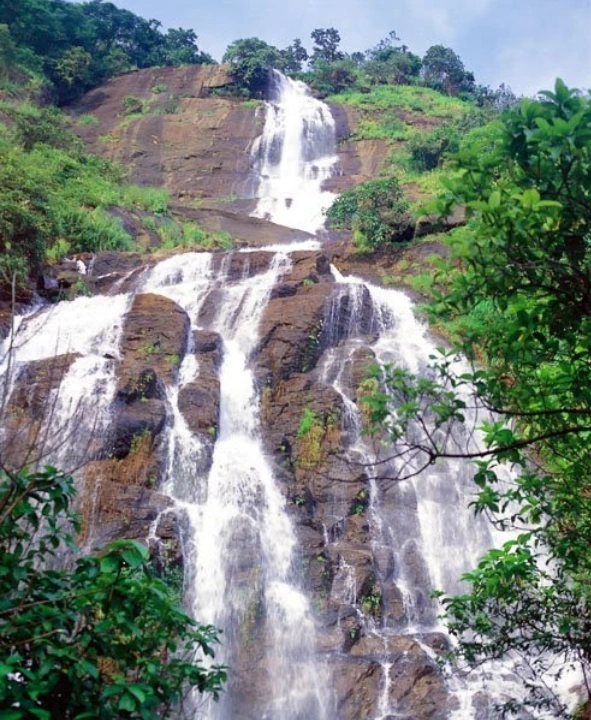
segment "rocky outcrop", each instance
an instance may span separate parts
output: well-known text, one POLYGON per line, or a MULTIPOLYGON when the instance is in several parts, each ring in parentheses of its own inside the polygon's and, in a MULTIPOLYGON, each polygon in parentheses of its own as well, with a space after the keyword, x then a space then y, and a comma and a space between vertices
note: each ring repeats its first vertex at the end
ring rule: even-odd
MULTIPOLYGON (((350 401, 362 408, 376 327, 368 291, 361 294, 356 307, 331 276, 330 259, 342 270, 379 282, 397 264, 397 254, 365 258, 351 254, 344 244, 329 244, 330 252, 292 252, 291 267, 272 290, 258 329, 258 341, 250 359, 259 389, 261 426, 265 448, 299 540, 294 572, 314 607, 320 659, 332 670, 338 720, 378 717, 380 698, 388 681, 393 717, 405 720, 444 719, 454 710, 433 657, 446 649, 446 642, 436 635, 414 639, 401 634, 406 600, 392 579, 403 566, 410 583, 426 585, 426 567, 405 523, 417 496, 401 494, 385 466, 374 484, 358 445, 358 428, 350 419, 350 401), (396 558, 391 545, 379 542, 372 505, 379 493, 385 525, 401 521, 396 558), (353 325, 357 344, 348 347, 353 325)), ((98 439, 81 474, 80 508, 85 519, 82 540, 89 548, 116 537, 150 538, 157 564, 181 563, 180 520, 170 499, 159 491, 165 471, 181 460, 162 451, 173 415, 199 450, 187 456, 196 477, 206 475, 220 428, 220 384, 218 374, 223 358, 222 338, 213 330, 227 286, 269 271, 272 252, 214 253, 211 266, 217 281, 210 286, 192 330, 186 313, 173 301, 154 293, 136 294, 124 323, 119 356, 107 359, 117 374, 110 432, 98 439), (179 368, 184 358, 196 371, 178 392, 178 413, 175 401, 179 368)), ((254 104, 209 93, 229 81, 225 68, 148 69, 122 76, 89 94, 72 112, 74 119, 91 112, 99 122, 76 127, 92 148, 124 163, 137 183, 164 186, 174 195, 173 213, 212 229, 229 231, 241 241, 253 246, 300 239, 306 235, 243 216, 250 208, 249 147, 262 128, 262 116, 254 104), (124 98, 139 97, 142 113, 125 115, 124 98)), ((261 716, 259 699, 268 695, 273 670, 265 666, 265 648, 273 642, 265 618, 260 538, 245 518, 232 532, 242 551, 231 579, 245 597, 223 641, 241 648, 228 658, 238 701, 228 716, 254 719, 261 716)), ((24 428, 23 441, 14 445, 16 463, 33 440, 26 434, 42 427, 29 419, 41 413, 77 356, 62 356, 24 368, 11 400, 15 434, 24 428)), ((328 183, 336 192, 378 175, 392 147, 384 140, 349 141, 362 116, 355 108, 335 107, 342 172, 328 183)), ((87 271, 82 279, 92 293, 136 291, 142 273, 162 255, 105 253, 80 257, 87 271)), ((57 297, 75 287, 83 277, 76 262, 70 261, 47 272, 45 295, 57 297)), ((138 239, 145 230, 140 216, 117 210, 123 226, 138 239)), ((416 615, 429 618, 432 611, 427 594, 417 602, 416 615)), ((175 494, 183 500, 193 500, 202 489, 190 488, 175 494)), ((421 251, 410 250, 411 262, 422 263, 421 251)), ((148 248, 153 240, 148 233, 141 241, 148 248)))
MULTIPOLYGON (((181 559, 177 522, 170 499, 154 491, 161 477, 161 457, 159 453, 161 438, 167 415, 165 384, 173 384, 187 347, 189 322, 185 312, 171 300, 155 294, 138 294, 135 298, 127 314, 121 340, 121 355, 117 369, 117 388, 112 410, 112 423, 100 457, 84 467, 80 505, 84 518, 83 539, 92 539, 93 546, 117 537, 146 538, 150 536, 161 539, 167 552, 166 563, 179 563, 181 559)), ((109 257, 102 259, 107 269, 111 264, 109 257)))
POLYGON ((182 69, 164 68, 144 70, 116 77, 103 86, 87 94, 71 111, 75 120, 83 115, 93 114, 97 122, 90 124, 76 124, 76 130, 92 150, 123 163, 129 170, 132 181, 142 184, 168 188, 174 196, 186 200, 216 197, 230 200, 249 194, 247 183, 250 167, 249 146, 261 130, 262 116, 257 114, 257 108, 236 99, 210 95, 212 88, 222 87, 230 81, 227 66, 210 66, 189 66, 182 69), (140 113, 126 114, 126 101, 128 97, 138 98, 140 113))
MULTIPOLYGON (((69 369, 79 356, 73 352, 46 359, 30 362, 16 370, 13 388, 2 414, 2 465, 11 468, 18 468, 39 463, 58 450, 64 439, 53 417, 58 399, 56 393, 69 369)), ((8 387, 4 386, 2 392, 8 391, 8 387)))
POLYGON ((222 359, 223 351, 221 338, 216 332, 196 331, 193 340, 193 351, 197 360, 198 370, 196 378, 182 386, 178 396, 178 408, 191 432, 198 438, 201 446, 199 455, 194 457, 195 475, 204 476, 210 468, 214 444, 219 432, 220 396, 220 385, 218 374, 222 359))

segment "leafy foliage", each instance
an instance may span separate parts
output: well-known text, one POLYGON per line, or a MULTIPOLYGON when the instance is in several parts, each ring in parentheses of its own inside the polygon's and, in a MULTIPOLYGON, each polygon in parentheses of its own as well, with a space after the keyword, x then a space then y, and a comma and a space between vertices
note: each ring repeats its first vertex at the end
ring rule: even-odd
POLYGON ((154 19, 146 20, 127 10, 118 8, 112 3, 98 0, 82 3, 74 3, 63 0, 6 0, 0 6, 0 24, 3 28, 0 43, 0 66, 4 73, 33 72, 44 74, 60 102, 69 101, 116 74, 134 69, 154 66, 213 62, 210 56, 200 51, 196 44, 197 38, 193 30, 171 29, 163 34, 160 22, 154 19))
POLYGON ((267 89, 270 71, 274 68, 278 69, 281 64, 281 58, 280 51, 275 47, 258 38, 248 38, 234 41, 226 50, 223 56, 222 61, 230 64, 237 87, 251 97, 262 97, 267 89))
POLYGON ((557 81, 554 92, 542 92, 539 100, 526 100, 485 131, 468 135, 456 158, 457 176, 447 180, 440 210, 448 214, 458 203, 467 209, 469 225, 451 237, 452 259, 445 269, 448 289, 431 310, 435 320, 463 324, 464 337, 458 349, 481 366, 458 376, 453 354, 444 354, 434 368, 439 381, 415 380, 394 370, 382 378, 388 391, 373 397, 373 421, 396 438, 417 418, 421 427, 448 428, 444 433, 432 432, 412 443, 425 465, 441 457, 470 457, 476 464, 475 481, 479 491, 474 510, 494 516, 499 527, 512 527, 515 536, 501 548, 491 550, 465 578, 471 591, 458 597, 442 598, 449 628, 459 639, 454 658, 471 663, 504 657, 509 651, 531 671, 523 697, 508 698, 505 711, 527 706, 569 716, 562 704, 542 687, 549 678, 559 678, 571 664, 580 667, 588 679, 591 668, 591 596, 591 458, 589 440, 591 429, 591 354, 591 99, 557 81), (464 423, 466 400, 496 414, 482 426, 483 447, 459 447, 451 442, 453 426, 464 423), (516 478, 507 485, 506 466, 520 470, 516 478), (398 409, 391 414, 393 399, 398 409))
POLYGON ((408 240, 412 234, 409 217, 407 213, 409 207, 395 177, 382 180, 369 181, 341 194, 327 211, 328 220, 331 227, 341 230, 345 229, 353 232, 353 240, 360 250, 366 251, 375 249, 384 244, 408 240))
POLYGON ((119 166, 84 152, 80 142, 66 126, 64 117, 51 108, 40 108, 24 103, 6 103, 0 103, 0 111, 11 120, 12 126, 0 135, 0 281, 6 282, 15 271, 20 282, 25 283, 30 273, 36 273, 42 265, 46 252, 55 245, 66 242, 69 249, 74 252, 132 248, 132 239, 106 210, 115 205, 166 213, 168 196, 166 191, 145 189, 125 185, 125 173, 119 166))
POLYGON ((363 69, 372 84, 410 84, 418 80, 422 64, 420 57, 411 53, 405 45, 399 45, 399 39, 395 31, 391 31, 387 37, 379 42, 376 46, 365 53, 366 59, 363 69))
POLYGON ((426 83, 431 87, 442 91, 449 95, 458 95, 463 92, 470 93, 474 88, 475 82, 473 74, 465 70, 463 63, 457 54, 450 48, 435 44, 428 49, 423 59, 422 68, 426 83))
POLYGON ((311 59, 311 62, 314 66, 320 59, 330 63, 344 59, 344 54, 338 50, 341 38, 339 32, 334 28, 319 28, 312 31, 311 36, 314 43, 311 59))
POLYGON ((420 172, 432 170, 439 166, 442 161, 445 154, 455 152, 459 149, 459 134, 456 126, 449 123, 440 126, 429 133, 425 134, 416 134, 410 139, 409 146, 412 165, 414 169, 420 172))
POLYGON ((72 514, 73 479, 49 467, 37 472, 0 472, 0 701, 6 720, 30 718, 145 718, 168 717, 173 707, 182 701, 190 688, 218 696, 226 673, 220 666, 205 667, 195 653, 211 656, 218 636, 214 628, 200 625, 176 606, 164 582, 149 568, 147 548, 135 541, 120 540, 108 545, 92 556, 77 555, 72 535, 79 527, 77 518, 72 514), (69 558, 69 568, 58 569, 69 558))

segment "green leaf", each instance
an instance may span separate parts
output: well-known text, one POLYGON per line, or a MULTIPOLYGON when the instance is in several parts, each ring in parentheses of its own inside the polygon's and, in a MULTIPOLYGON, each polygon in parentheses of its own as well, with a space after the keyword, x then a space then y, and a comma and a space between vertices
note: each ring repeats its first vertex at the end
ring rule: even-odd
POLYGON ((490 195, 488 200, 488 204, 491 209, 495 209, 500 206, 501 198, 501 194, 499 190, 494 190, 490 195))
POLYGON ((131 712, 135 710, 137 703, 135 697, 130 693, 126 691, 120 698, 117 706, 119 710, 131 712))

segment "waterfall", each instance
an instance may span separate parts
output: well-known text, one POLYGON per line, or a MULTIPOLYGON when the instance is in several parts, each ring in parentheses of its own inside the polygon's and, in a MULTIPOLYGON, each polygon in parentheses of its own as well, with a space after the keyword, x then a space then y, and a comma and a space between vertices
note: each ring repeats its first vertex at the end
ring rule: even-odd
MULTIPOLYGON (((475 566, 481 553, 504 539, 483 517, 476 518, 468 505, 473 498, 470 466, 459 461, 437 464, 412 477, 413 459, 394 458, 392 445, 363 437, 362 368, 369 362, 392 364, 425 377, 434 345, 407 295, 334 272, 316 282, 326 258, 312 257, 309 274, 286 279, 295 266, 322 248, 319 240, 307 238, 291 245, 228 253, 190 252, 160 260, 141 275, 140 286, 126 294, 81 298, 37 310, 21 319, 0 353, 0 380, 6 389, 8 411, 18 409, 15 387, 44 385, 35 439, 43 444, 43 460, 69 472, 100 456, 112 420, 123 324, 135 293, 154 293, 174 301, 190 320, 184 357, 162 386, 158 401, 167 407, 159 449, 161 485, 138 488, 153 499, 152 489, 168 497, 162 511, 178 515, 184 564, 185 607, 200 622, 214 625, 222 630, 215 661, 229 666, 229 680, 218 704, 194 693, 189 708, 194 720, 493 720, 493 703, 507 693, 518 693, 509 664, 499 664, 445 684, 438 671, 436 655, 450 644, 431 593, 436 588, 452 594, 463 589, 457 578, 475 566), (339 420, 340 456, 334 451, 317 487, 311 474, 283 473, 262 432, 261 394, 274 388, 262 387, 257 355, 265 313, 274 299, 303 298, 302 315, 321 287, 328 288, 302 338, 320 356, 317 367, 307 360, 272 382, 296 381, 295 389, 312 402, 326 390, 339 420), (219 420, 200 433, 182 411, 183 392, 202 379, 219 384, 219 420), (302 566, 311 558, 326 565, 324 606, 317 601, 321 591, 304 586, 302 566), (219 351, 219 361, 209 377, 198 348, 204 333, 219 351), (315 496, 308 517, 289 492, 294 478, 315 496), (420 681, 427 680, 416 692, 422 714, 406 702, 420 681), (54 362, 55 383, 37 375, 51 371, 54 362), (359 704, 342 709, 357 692, 359 704), (351 500, 348 484, 362 488, 351 500)), ((254 165, 260 179, 255 216, 314 234, 321 234, 324 209, 335 197, 322 189, 336 167, 335 126, 328 106, 313 98, 305 86, 274 71, 264 130, 253 149, 254 165)), ((2 447, 11 444, 21 428, 4 422, 0 428, 2 447)), ((152 523, 150 539, 155 539, 159 517, 152 523)))
MULTIPOLYGON (((198 473, 199 442, 191 436, 177 408, 172 409, 173 422, 168 432, 169 464, 165 485, 184 513, 188 524, 185 557, 189 599, 194 616, 223 630, 223 642, 215 660, 231 666, 230 680, 220 702, 203 710, 208 718, 251 718, 254 706, 259 708, 257 717, 289 720, 308 718, 329 719, 330 694, 323 668, 314 658, 314 626, 309 602, 298 586, 293 566, 296 539, 284 502, 263 449, 258 417, 259 406, 250 357, 257 340, 257 325, 273 287, 290 266, 289 255, 279 253, 272 255, 268 270, 256 276, 233 281, 221 272, 213 279, 210 274, 211 258, 206 254, 176 256, 156 266, 143 289, 169 296, 188 312, 193 330, 200 330, 199 313, 209 294, 217 286, 217 312, 208 329, 217 333, 223 342, 223 359, 219 373, 221 404, 219 430, 208 474, 198 473), (259 680, 255 698, 244 696, 249 674, 259 680)), ((181 369, 180 384, 192 378, 196 369, 186 372, 185 364, 194 362, 188 353, 181 369)), ((174 406, 179 388, 169 394, 170 403, 174 406)), ((242 255, 247 268, 248 253, 242 255)))
POLYGON ((271 99, 266 105, 266 118, 263 132, 253 146, 254 169, 260 180, 257 192, 258 203, 252 216, 266 219, 278 224, 312 233, 320 231, 324 222, 323 209, 329 207, 336 195, 322 190, 324 182, 334 174, 337 162, 335 124, 328 106, 312 97, 305 84, 286 77, 277 71, 273 71, 271 81, 271 99))
MULTIPOLYGON (((405 369, 420 377, 428 377, 430 360, 437 350, 425 326, 416 319, 410 299, 399 290, 380 288, 355 277, 343 277, 334 266, 332 270, 337 286, 329 312, 332 327, 340 327, 340 336, 326 357, 321 378, 342 396, 351 432, 347 451, 351 460, 365 468, 370 478, 370 497, 368 513, 371 530, 371 545, 382 590, 382 617, 379 623, 365 613, 354 593, 352 600, 362 618, 366 633, 377 637, 384 643, 382 692, 374 720, 387 720, 398 715, 395 681, 391 677, 394 668, 387 651, 389 639, 400 634, 415 639, 427 658, 436 659, 432 647, 424 642, 426 638, 446 635, 446 629, 437 618, 441 609, 430 596, 435 589, 454 595, 468 590, 460 580, 462 574, 473 569, 488 550, 511 539, 512 535, 497 530, 484 515, 475 515, 470 505, 476 496, 471 464, 461 460, 446 460, 414 474, 418 467, 415 456, 397 452, 397 446, 377 444, 362 436, 360 410, 350 397, 356 391, 347 375, 353 353, 366 342, 375 364, 405 369)), ((519 697, 522 691, 513 660, 491 662, 468 674, 454 677, 447 685, 451 698, 447 707, 429 716, 461 720, 496 718, 495 704, 510 696, 519 697)), ((458 451, 476 448, 478 434, 475 429, 481 420, 473 410, 466 410, 466 422, 451 439, 458 451)), ((567 685, 581 682, 576 673, 570 672, 568 681, 553 689, 557 696, 568 698, 567 685)), ((457 361, 458 376, 466 369, 457 361)), ((549 687, 539 683, 541 692, 547 692, 549 687)), ((539 717, 556 717, 551 711, 539 717)), ((512 481, 507 471, 504 482, 512 481)))
POLYGON ((16 429, 3 421, 0 432, 2 447, 18 446, 22 457, 45 464, 52 464, 67 472, 72 472, 93 457, 100 448, 101 439, 107 435, 110 417, 110 407, 115 391, 115 361, 119 353, 119 343, 124 319, 130 300, 128 295, 92 298, 80 297, 73 301, 38 309, 18 320, 13 337, 6 338, 0 351, 0 381, 10 394, 16 381, 29 364, 38 365, 41 378, 32 376, 29 383, 51 380, 53 375, 56 381, 42 400, 36 420, 33 437, 22 428, 16 429), (26 444, 35 445, 33 455, 26 444), (66 360, 65 366, 59 361, 66 360))

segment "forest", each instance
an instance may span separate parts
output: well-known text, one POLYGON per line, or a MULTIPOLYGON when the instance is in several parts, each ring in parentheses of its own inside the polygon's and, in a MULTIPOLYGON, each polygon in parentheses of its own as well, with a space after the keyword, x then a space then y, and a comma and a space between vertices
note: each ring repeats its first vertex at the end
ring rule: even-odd
MULTIPOLYGON (((326 213, 329 228, 349 235, 354 254, 366 258, 391 257, 386 284, 400 284, 421 294, 421 311, 443 340, 429 381, 394 367, 371 369, 364 400, 367 437, 399 441, 417 421, 425 434, 414 435, 410 450, 425 468, 445 458, 463 458, 474 463, 477 494, 473 509, 514 534, 502 547, 491 549, 465 577, 468 589, 463 595, 439 595, 447 628, 458 641, 446 661, 467 666, 512 655, 528 660, 524 694, 501 709, 508 717, 524 708, 538 715, 550 707, 547 696, 539 692, 539 678, 559 678, 571 665, 581 668, 588 698, 591 667, 591 365, 591 99, 588 92, 570 88, 561 80, 534 98, 516 98, 508 88, 482 87, 453 50, 437 44, 418 57, 392 32, 370 50, 342 53, 338 29, 312 30, 310 51, 299 38, 282 50, 256 38, 234 40, 223 54, 233 80, 218 93, 244 104, 264 100, 272 68, 306 82, 317 96, 365 112, 358 139, 385 139, 394 148, 388 172, 341 193, 326 213), (486 409, 482 448, 459 450, 448 441, 473 408, 486 409), (445 249, 421 268, 405 257, 405 250, 436 241, 445 249), (400 107, 437 119, 419 130, 394 113, 400 107), (468 363, 461 377, 455 371, 458 354, 468 363)), ((0 477, 0 701, 5 719, 52 718, 67 698, 67 718, 167 717, 189 687, 217 696, 222 690, 227 668, 197 664, 189 650, 196 645, 212 657, 219 638, 214 627, 200 625, 181 610, 175 580, 153 568, 144 546, 120 539, 95 555, 81 555, 71 570, 52 570, 51 559, 74 543, 79 520, 72 511, 73 480, 56 469, 1 468, 0 477)), ((232 238, 172 215, 170 191, 130 184, 123 166, 87 151, 64 107, 111 78, 143 68, 215 63, 198 45, 195 30, 169 29, 105 2, 72 3, 61 0, 2 0, 0 7, 0 299, 28 302, 44 267, 76 253, 110 250, 137 251, 138 246, 111 209, 134 210, 149 218, 169 248, 229 248, 232 238)), ((562 717, 591 718, 589 700, 572 712, 562 707, 562 717)), ((121 116, 140 116, 144 109, 131 97, 121 116)))

